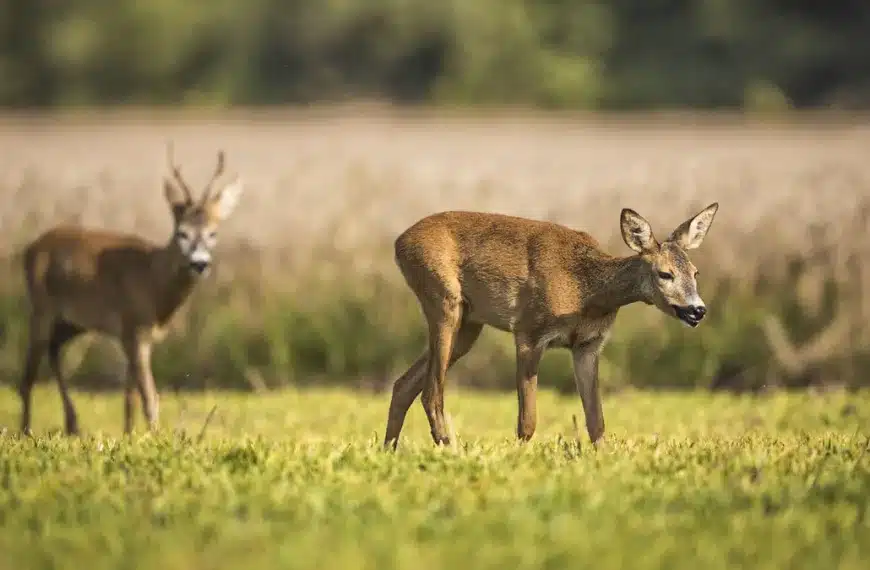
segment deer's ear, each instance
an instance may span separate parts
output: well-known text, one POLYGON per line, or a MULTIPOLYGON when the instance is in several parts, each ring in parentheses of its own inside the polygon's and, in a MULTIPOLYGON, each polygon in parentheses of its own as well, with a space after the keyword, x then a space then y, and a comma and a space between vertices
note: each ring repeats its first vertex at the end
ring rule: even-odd
POLYGON ((668 239, 686 250, 694 249, 700 246, 710 227, 718 209, 718 203, 713 203, 697 214, 677 227, 668 239))
POLYGON ((622 236, 626 244, 633 250, 639 253, 646 253, 658 249, 659 245, 653 234, 650 224, 645 219, 632 209, 626 208, 621 211, 620 221, 622 236))
POLYGON ((236 207, 240 197, 244 190, 244 184, 241 178, 237 178, 225 186, 210 199, 213 211, 219 220, 224 220, 229 217, 236 207))

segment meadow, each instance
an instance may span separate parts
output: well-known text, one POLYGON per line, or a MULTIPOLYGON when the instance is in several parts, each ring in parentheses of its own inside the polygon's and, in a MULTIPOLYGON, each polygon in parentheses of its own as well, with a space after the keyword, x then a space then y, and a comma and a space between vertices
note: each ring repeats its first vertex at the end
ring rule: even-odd
POLYGON ((600 568, 865 569, 870 552, 870 441, 866 435, 870 406, 868 398, 840 391, 817 395, 806 392, 753 396, 648 393, 629 390, 604 398, 609 435, 597 449, 575 431, 571 416, 582 413, 577 399, 546 390, 540 400, 539 432, 529 444, 519 444, 512 438, 517 403, 512 395, 451 389, 446 396, 458 441, 451 447, 434 448, 421 406, 413 406, 399 450, 394 455, 380 449, 388 399, 385 395, 355 394, 345 389, 287 389, 265 395, 212 393, 162 396, 163 431, 120 436, 121 406, 119 395, 77 394, 86 435, 68 439, 57 432, 61 419, 54 389, 43 386, 36 394, 37 436, 22 439, 12 429, 18 413, 17 393, 5 388, 0 395, 0 476, 0 569, 18 570, 71 568, 160 570, 254 568, 561 568, 590 565, 600 568))
POLYGON ((620 118, 601 116, 389 112, 365 108, 190 115, 141 113, 0 117, 0 527, 0 569, 109 568, 441 568, 448 566, 551 568, 587 564, 602 568, 864 568, 870 551, 867 368, 870 361, 870 215, 869 122, 860 117, 765 122, 690 116, 620 118), (612 253, 629 253, 618 237, 619 209, 630 206, 648 218, 660 236, 713 200, 722 205, 706 242, 693 256, 710 313, 701 327, 691 331, 647 306, 623 309, 600 364, 608 438, 598 449, 588 444, 567 354, 552 352, 542 361, 539 432, 528 446, 514 442, 513 350, 509 335, 489 331, 448 376, 446 404, 458 442, 441 450, 432 446, 422 408, 412 407, 397 455, 380 451, 391 383, 424 346, 423 319, 392 262, 392 239, 420 216, 442 209, 478 209, 548 219, 592 232, 612 253), (171 138, 188 180, 205 180, 218 148, 226 148, 229 168, 250 183, 236 215, 222 228, 219 266, 177 318, 171 335, 155 350, 154 371, 161 394, 161 432, 121 437, 120 364, 115 347, 96 336, 77 340, 64 355, 85 436, 71 439, 60 436, 61 406, 46 369, 35 394, 34 438, 19 437, 17 391, 27 321, 17 249, 52 223, 67 221, 131 231, 163 242, 171 228, 159 181, 165 170, 164 143, 171 138))
POLYGON ((767 122, 688 116, 643 117, 423 114, 357 109, 188 115, 136 113, 56 116, 5 116, 0 119, 0 521, 0 569, 108 568, 165 569, 260 567, 305 568, 552 568, 586 564, 601 568, 865 568, 870 552, 867 370, 870 327, 870 170, 867 166, 870 123, 859 116, 767 122), (539 432, 527 446, 514 442, 513 348, 508 335, 491 332, 449 373, 446 407, 458 438, 454 447, 434 448, 419 404, 412 407, 397 455, 380 451, 391 382, 420 353, 424 340, 423 320, 392 262, 392 239, 420 216, 441 209, 480 209, 547 219, 590 231, 613 253, 628 254, 618 235, 618 210, 629 205, 649 219, 659 236, 713 200, 722 208, 702 248, 693 254, 710 317, 693 331, 645 306, 623 309, 601 364, 608 438, 598 449, 588 444, 566 354, 553 352, 542 361, 539 432), (169 138, 189 180, 205 180, 218 147, 227 149, 229 167, 250 182, 241 206, 221 232, 220 264, 177 319, 172 333, 155 352, 154 369, 161 395, 161 432, 121 437, 120 364, 115 347, 94 336, 75 342, 64 355, 85 436, 63 438, 59 397, 45 370, 35 395, 34 438, 17 435, 19 404, 16 389, 27 327, 17 250, 53 222, 68 221, 137 232, 159 241, 167 239, 171 222, 159 188, 169 138))

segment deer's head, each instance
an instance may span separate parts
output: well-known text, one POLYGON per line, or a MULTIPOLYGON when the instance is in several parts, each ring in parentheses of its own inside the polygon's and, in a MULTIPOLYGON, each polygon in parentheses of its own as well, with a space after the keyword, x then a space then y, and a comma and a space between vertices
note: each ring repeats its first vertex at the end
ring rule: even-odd
POLYGON ((180 167, 175 164, 171 142, 167 147, 167 157, 171 175, 164 180, 164 193, 171 210, 174 222, 173 243, 185 260, 190 271, 196 275, 202 275, 207 273, 213 263, 213 252, 217 242, 217 228, 233 211, 244 188, 242 181, 238 177, 214 191, 214 186, 224 172, 225 156, 223 151, 218 152, 216 169, 201 195, 200 199, 195 200, 191 191, 181 174, 180 167))
POLYGON ((718 203, 713 203, 697 214, 679 225, 664 242, 659 243, 653 234, 650 224, 636 212, 630 209, 623 209, 621 215, 621 230, 624 241, 632 250, 636 251, 644 262, 644 273, 641 278, 640 289, 645 302, 654 305, 667 314, 676 318, 691 327, 696 327, 706 315, 706 307, 698 292, 697 283, 698 271, 689 258, 687 251, 699 247, 708 231, 718 209, 718 203))

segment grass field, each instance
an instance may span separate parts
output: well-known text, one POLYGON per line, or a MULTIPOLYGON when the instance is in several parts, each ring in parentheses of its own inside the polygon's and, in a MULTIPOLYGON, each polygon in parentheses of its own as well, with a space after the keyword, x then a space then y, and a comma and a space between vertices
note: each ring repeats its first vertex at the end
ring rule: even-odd
POLYGON ((864 118, 771 125, 727 120, 429 115, 312 111, 211 116, 0 117, 0 551, 0 570, 72 568, 186 570, 236 568, 563 568, 865 568, 870 558, 870 398, 867 391, 781 391, 782 387, 866 386, 870 367, 870 121, 864 118), (547 219, 592 232, 614 255, 629 253, 617 235, 619 210, 628 205, 648 218, 659 236, 714 199, 722 206, 705 244, 692 255, 710 316, 692 331, 646 305, 622 310, 600 361, 608 441, 598 450, 576 436, 572 415, 584 423, 573 385, 568 354, 552 352, 542 361, 538 432, 529 446, 515 443, 514 350, 509 335, 490 331, 448 375, 447 409, 459 438, 457 447, 435 449, 420 405, 412 408, 398 455, 380 452, 391 383, 419 354, 425 341, 424 320, 392 261, 392 239, 420 216, 442 209, 477 209, 547 219), (204 179, 218 148, 227 148, 229 168, 251 183, 236 213, 221 230, 220 263, 176 319, 169 337, 155 349, 154 370, 162 401, 161 434, 122 438, 121 395, 85 393, 84 387, 118 387, 119 370, 107 343, 75 341, 64 356, 85 437, 61 438, 61 405, 52 382, 42 382, 35 393, 34 439, 17 437, 19 403, 14 386, 20 374, 28 321, 15 249, 55 222, 70 221, 167 239, 171 222, 160 189, 166 139, 175 139, 177 156, 192 184, 204 179), (706 387, 729 375, 757 395, 638 392, 637 386, 706 387), (508 389, 502 394, 467 391, 471 386, 508 389))
POLYGON ((597 568, 669 568, 864 569, 870 557, 870 446, 870 401, 864 393, 778 394, 762 398, 624 392, 604 399, 609 438, 600 449, 576 442, 571 414, 582 416, 578 400, 546 392, 541 397, 539 431, 531 445, 516 444, 512 437, 515 397, 449 390, 446 399, 460 443, 452 448, 432 447, 421 407, 412 408, 398 454, 379 451, 388 398, 337 391, 284 391, 262 396, 225 395, 162 396, 162 434, 120 437, 121 396, 76 395, 86 436, 72 440, 51 433, 61 426, 59 399, 51 386, 36 391, 36 438, 19 439, 15 432, 19 404, 13 390, 0 391, 0 470, 0 568, 14 570, 70 568, 160 570, 260 568, 597 568))

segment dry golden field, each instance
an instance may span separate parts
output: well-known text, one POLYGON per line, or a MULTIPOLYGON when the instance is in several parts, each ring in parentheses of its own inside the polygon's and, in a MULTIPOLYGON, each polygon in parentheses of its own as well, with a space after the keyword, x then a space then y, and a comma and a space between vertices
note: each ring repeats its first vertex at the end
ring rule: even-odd
MULTIPOLYGON (((661 235, 712 200, 722 205, 706 242, 693 256, 701 271, 700 288, 713 313, 706 327, 687 332, 649 307, 628 308, 619 318, 604 366, 605 384, 709 386, 715 377, 749 377, 753 386, 826 382, 857 384, 864 364, 870 302, 865 301, 870 240, 863 209, 870 194, 870 120, 860 117, 817 118, 777 124, 696 117, 623 118, 403 113, 363 108, 189 116, 139 113, 0 118, 0 250, 6 258, 50 224, 64 220, 136 232, 163 241, 171 226, 159 181, 165 170, 164 143, 171 138, 188 179, 206 181, 217 148, 227 149, 229 170, 240 173, 250 184, 240 206, 222 231, 223 264, 179 320, 176 332, 156 356, 158 382, 208 386, 211 378, 219 385, 255 388, 324 377, 384 387, 422 348, 422 321, 392 262, 392 238, 420 216, 442 209, 477 209, 551 220, 593 233, 615 253, 628 254, 618 235, 619 209, 628 205, 645 215, 661 235)), ((20 366, 24 322, 18 266, 6 264, 0 333, 0 376, 13 381, 20 366)), ((473 375, 480 386, 512 385, 510 341, 493 333, 451 376, 473 375)), ((553 357, 552 373, 562 375, 565 362, 553 357)), ((551 384, 571 384, 570 375, 551 384)))
POLYGON ((158 183, 165 170, 164 141, 172 138, 191 177, 205 177, 217 148, 227 148, 231 166, 250 181, 250 192, 226 234, 249 241, 257 247, 304 253, 311 244, 327 241, 355 253, 363 240, 391 238, 407 224, 434 210, 452 208, 483 209, 553 220, 588 230, 604 239, 617 236, 618 208, 630 204, 663 230, 678 222, 696 205, 719 199, 723 207, 717 220, 716 251, 739 265, 757 263, 757 255, 803 244, 810 224, 840 221, 866 189, 870 121, 839 121, 834 127, 811 124, 763 126, 697 119, 645 121, 622 119, 528 118, 391 115, 381 111, 285 113, 193 118, 167 116, 105 115, 65 119, 0 117, 0 177, 4 236, 28 237, 50 222, 76 216, 88 223, 144 232, 162 239, 168 223, 158 183), (752 260, 736 243, 741 240, 755 244, 752 260), (760 244, 756 232, 770 232, 760 244), (338 236, 328 230, 338 223, 338 236))

